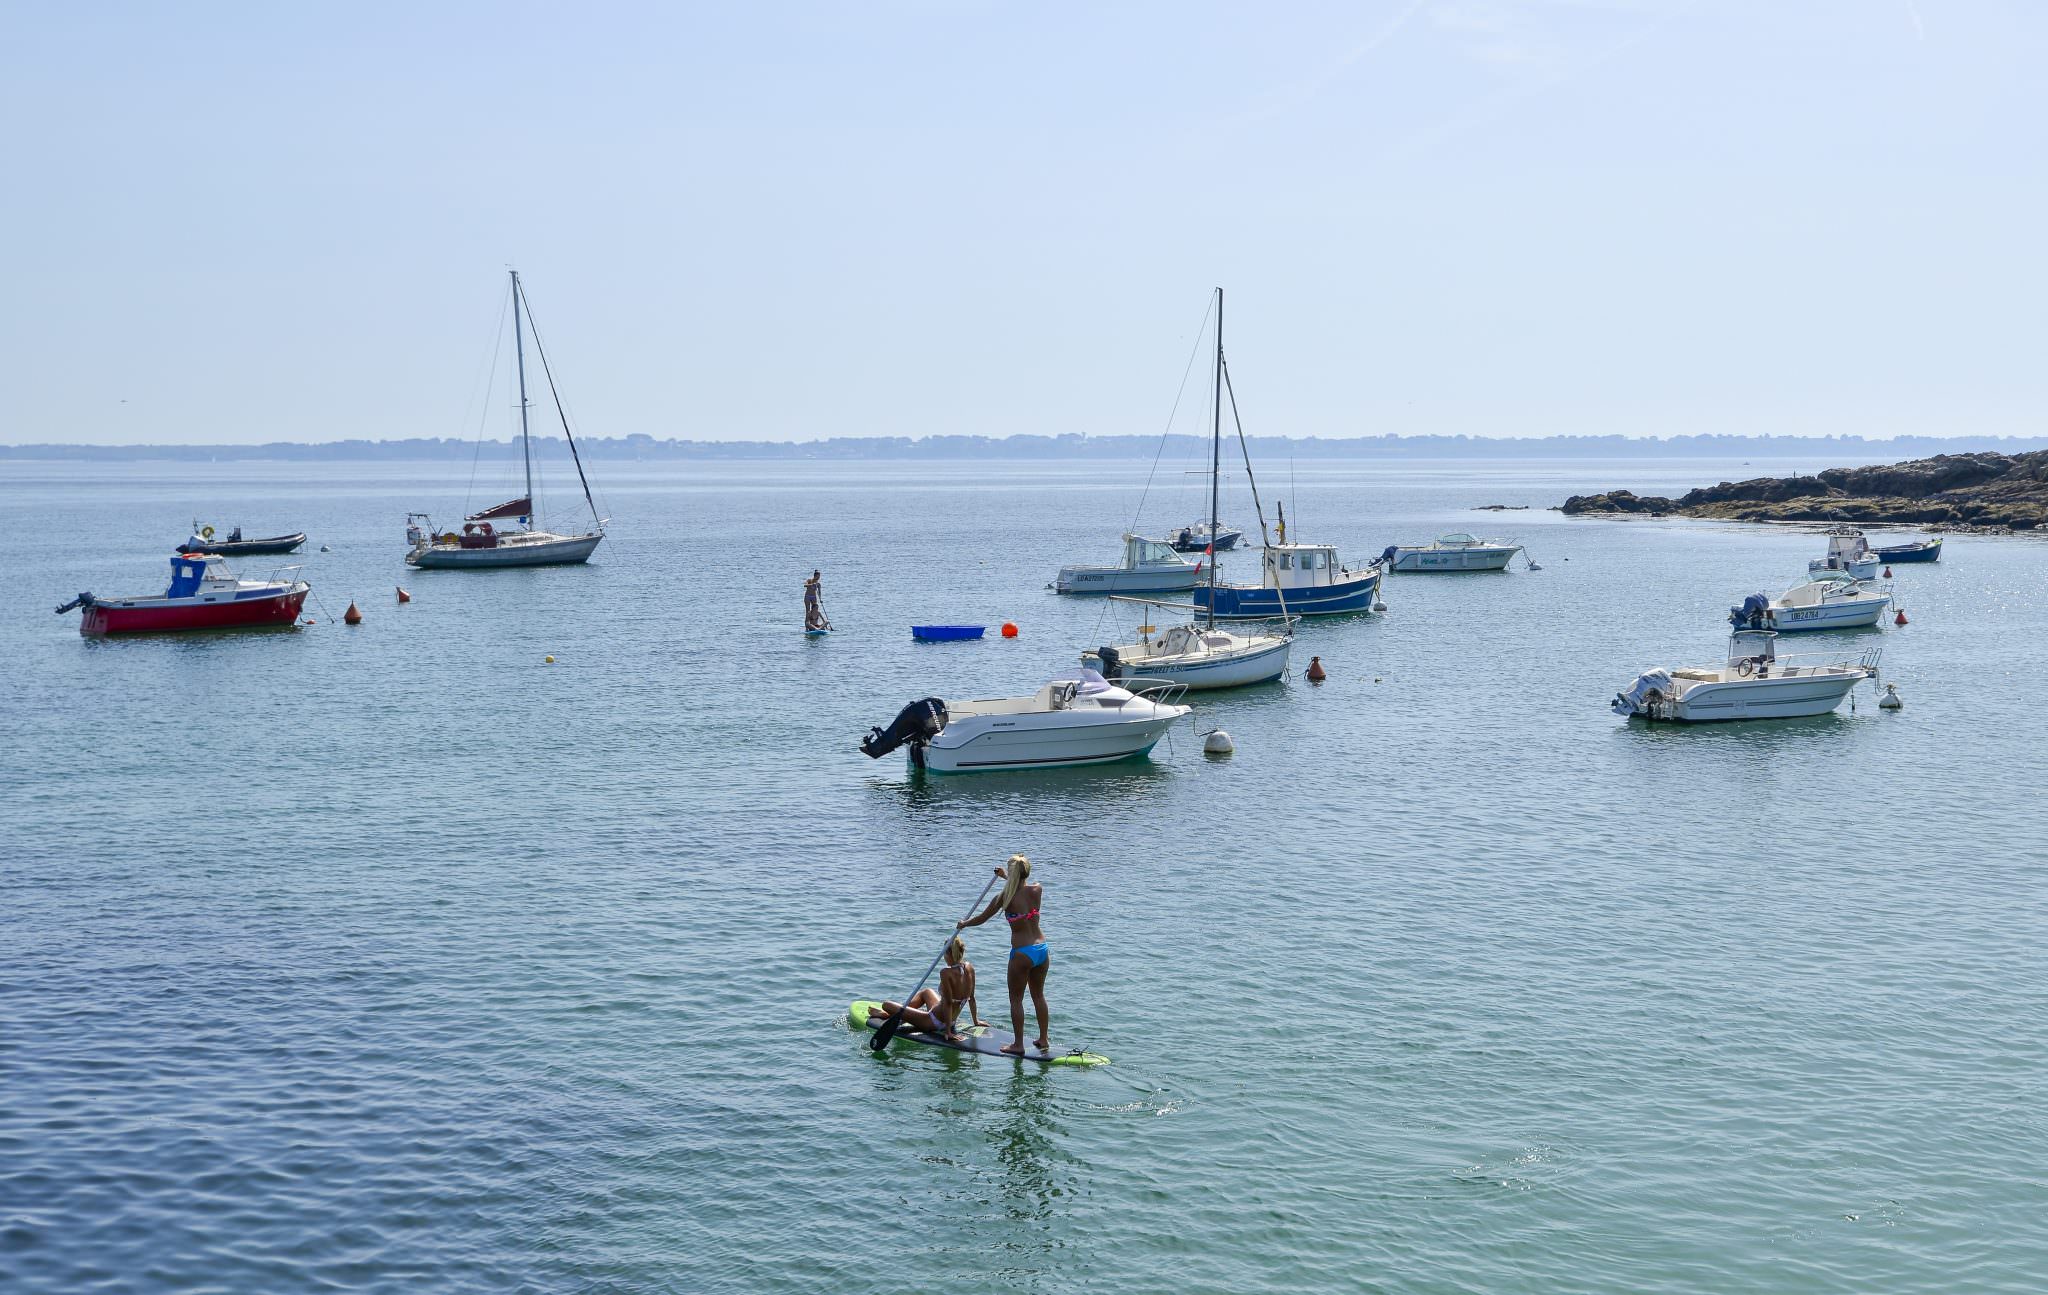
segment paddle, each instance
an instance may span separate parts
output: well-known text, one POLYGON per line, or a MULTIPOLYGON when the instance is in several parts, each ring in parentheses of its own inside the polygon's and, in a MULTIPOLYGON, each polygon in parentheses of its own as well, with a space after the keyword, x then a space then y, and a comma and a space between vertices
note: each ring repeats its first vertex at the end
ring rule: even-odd
MULTIPOLYGON (((957 929, 949 933, 947 941, 935 957, 924 975, 876 1033, 870 1042, 871 1049, 878 1052, 883 1050, 899 1030, 908 1007, 908 1001, 922 989, 937 967, 957 929)), ((973 917, 1000 876, 992 876, 965 917, 973 917)))

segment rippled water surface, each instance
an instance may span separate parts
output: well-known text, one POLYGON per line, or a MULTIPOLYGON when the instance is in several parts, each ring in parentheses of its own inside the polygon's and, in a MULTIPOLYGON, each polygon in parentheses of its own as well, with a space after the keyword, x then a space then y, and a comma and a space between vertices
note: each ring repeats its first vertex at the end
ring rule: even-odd
MULTIPOLYGON (((1746 474, 1738 463, 1403 463, 1273 468, 1305 533, 1359 558, 1452 529, 1518 536, 1542 571, 1390 580, 1383 615, 1304 627, 1296 666, 1321 655, 1331 679, 1209 697, 1149 762, 1102 770, 924 780, 853 745, 913 697, 1021 694, 1134 623, 1129 611, 1046 591, 1058 564, 1112 553, 1148 464, 637 464, 597 463, 614 533, 588 568, 488 573, 402 571, 403 513, 461 507, 467 466, 6 464, 0 481, 16 574, 0 626, 0 1288, 39 1291, 529 1290, 534 1291, 2038 1291, 2048 1264, 2042 674, 2048 639, 2048 547, 2036 539, 1953 537, 1940 565, 1897 569, 1910 625, 1783 646, 1882 650, 1908 706, 1811 719, 1685 730, 1624 723, 1603 706, 1641 667, 1717 661, 1728 604, 1790 583, 1823 544, 1809 532, 1671 521, 1570 520, 1544 507, 1588 488, 1671 489, 1746 474), (844 1021, 849 999, 902 994, 1002 856, 1022 849, 1044 881, 1056 1039, 1114 1057, 1107 1069, 1050 1072, 901 1045, 877 1057, 844 1021), (191 517, 311 532, 312 627, 278 633, 88 642, 48 609, 76 594, 150 591, 191 517), (912 621, 1009 619, 1017 640, 919 646, 912 621), (801 637, 799 582, 822 566, 835 636, 801 637), (1237 755, 1205 758, 1199 731, 1230 730, 1237 755)), ((1165 463, 1143 519, 1155 531, 1195 518, 1199 489, 1165 463)), ((1002 935, 973 932, 985 1013, 1001 1016, 1002 935)))

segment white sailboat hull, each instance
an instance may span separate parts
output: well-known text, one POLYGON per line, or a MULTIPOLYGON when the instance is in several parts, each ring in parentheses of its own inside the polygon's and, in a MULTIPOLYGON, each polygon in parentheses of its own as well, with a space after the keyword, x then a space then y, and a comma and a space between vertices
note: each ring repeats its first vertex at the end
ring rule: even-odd
MULTIPOLYGON (((1292 642, 1286 641, 1245 653, 1182 654, 1168 657, 1125 657, 1121 663, 1130 686, 1139 689, 1159 683, 1176 684, 1191 690, 1232 688, 1273 681, 1285 674, 1292 642)), ((1095 669, 1101 660, 1094 652, 1083 655, 1084 663, 1095 669)))
POLYGON ((418 568, 451 568, 472 569, 545 566, 582 563, 588 560, 604 536, 600 533, 567 537, 528 532, 531 538, 515 535, 501 537, 498 545, 487 548, 465 548, 455 545, 433 544, 417 547, 406 555, 406 564, 418 568))

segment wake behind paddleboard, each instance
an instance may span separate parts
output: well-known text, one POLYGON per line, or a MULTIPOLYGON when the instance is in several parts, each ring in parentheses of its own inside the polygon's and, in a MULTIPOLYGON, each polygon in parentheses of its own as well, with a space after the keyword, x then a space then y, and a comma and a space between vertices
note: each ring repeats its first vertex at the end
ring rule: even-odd
MULTIPOLYGON (((1000 1051, 1006 1037, 991 1032, 988 1027, 970 1027, 962 1031, 963 1037, 956 1042, 932 1033, 910 1029, 906 1026, 898 1031, 894 1038, 932 1046, 1014 1061, 1025 1060, 1051 1065, 1094 1066, 1109 1064, 1108 1057, 1085 1051, 1056 1052, 1028 1048, 1024 1056, 1000 1051)), ((849 1018, 855 1027, 877 1030, 888 1020, 879 1001, 861 1000, 850 1004, 849 1018)))

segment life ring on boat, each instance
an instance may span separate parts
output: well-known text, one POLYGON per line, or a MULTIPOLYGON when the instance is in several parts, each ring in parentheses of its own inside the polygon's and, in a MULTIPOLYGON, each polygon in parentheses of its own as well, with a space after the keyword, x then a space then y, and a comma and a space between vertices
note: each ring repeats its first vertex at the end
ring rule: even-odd
POLYGON ((200 533, 203 538, 210 540, 215 535, 215 530, 210 524, 201 528, 200 533))

